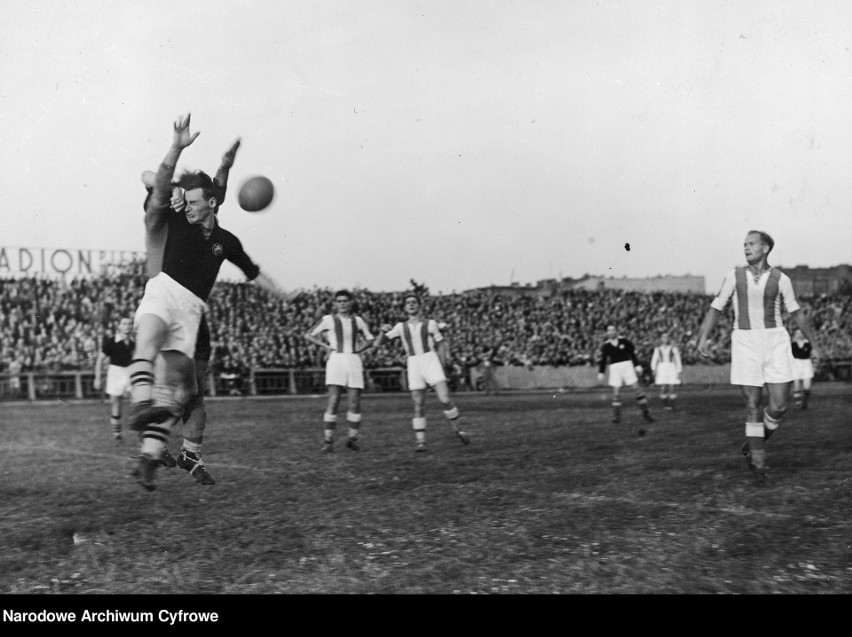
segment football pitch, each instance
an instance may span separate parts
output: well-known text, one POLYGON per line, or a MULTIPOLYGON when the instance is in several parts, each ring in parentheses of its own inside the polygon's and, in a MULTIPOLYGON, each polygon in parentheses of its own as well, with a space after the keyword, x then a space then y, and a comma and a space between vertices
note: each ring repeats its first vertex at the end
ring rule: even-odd
MULTIPOLYGON (((203 458, 218 484, 202 487, 180 468, 158 470, 158 489, 147 493, 129 475, 137 449, 130 434, 121 447, 112 443, 106 403, 0 404, 0 594, 263 594, 286 593, 514 594, 615 593, 852 593, 852 441, 850 384, 816 384, 808 411, 790 410, 768 446, 769 483, 757 485, 738 450, 744 436, 742 399, 733 387, 682 389, 676 411, 664 413, 654 392, 649 393, 656 422, 647 425, 626 398, 622 423, 611 424, 608 392, 459 394, 455 397, 472 444, 464 446, 452 435, 434 395, 427 396, 428 453, 414 454, 410 398, 405 394, 363 396, 362 451, 345 449, 345 417, 340 416, 335 453, 320 453, 324 396, 211 400, 203 458)), ((173 434, 169 449, 178 451, 180 436, 173 434)))

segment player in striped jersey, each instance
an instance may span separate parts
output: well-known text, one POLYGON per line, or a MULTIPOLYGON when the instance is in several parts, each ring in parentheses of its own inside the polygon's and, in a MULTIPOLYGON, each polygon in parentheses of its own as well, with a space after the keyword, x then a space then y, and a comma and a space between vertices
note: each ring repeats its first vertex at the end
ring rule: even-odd
POLYGON ((351 314, 352 298, 350 291, 340 290, 334 294, 335 313, 322 316, 320 321, 304 334, 304 338, 328 350, 329 354, 326 364, 326 383, 328 391, 328 402, 323 416, 324 430, 322 451, 333 452, 334 433, 342 390, 347 389, 348 408, 346 416, 349 428, 346 446, 355 451, 359 450, 358 440, 362 418, 360 400, 364 384, 363 363, 360 354, 376 342, 363 317, 351 314), (327 342, 318 338, 325 333, 327 342))
POLYGON ((811 326, 796 300, 791 280, 776 268, 769 265, 768 256, 774 246, 774 240, 766 232, 753 230, 745 236, 744 250, 747 266, 735 268, 726 275, 719 293, 707 311, 698 336, 698 352, 703 357, 710 357, 709 337, 728 302, 733 299, 734 321, 731 343, 731 383, 740 386, 746 405, 746 441, 740 448, 750 467, 760 479, 766 478, 765 442, 777 429, 781 418, 788 408, 788 400, 792 379, 792 355, 789 335, 782 322, 782 305, 806 336, 812 333, 811 326), (762 409, 763 389, 764 385, 768 393, 768 405, 762 409))
POLYGON ((384 338, 400 338, 407 355, 407 379, 414 407, 414 417, 412 421, 416 444, 415 451, 426 452, 425 438, 427 421, 425 415, 425 394, 427 387, 433 387, 443 408, 443 413, 459 440, 466 445, 470 442, 468 435, 458 427, 459 411, 452 401, 444 369, 447 354, 446 343, 435 320, 425 318, 422 314, 422 301, 416 294, 408 293, 403 300, 407 320, 396 324, 392 327, 386 324, 381 326, 380 333, 375 343, 377 347, 384 338))
POLYGON ((654 374, 655 382, 660 388, 660 397, 665 410, 671 411, 674 407, 676 398, 674 386, 681 384, 682 363, 678 347, 672 344, 669 333, 663 333, 660 338, 660 343, 654 350, 651 362, 651 369, 654 374))
POLYGON ((813 349, 810 341, 806 339, 801 329, 795 329, 791 344, 793 359, 793 395, 796 406, 806 411, 811 393, 811 386, 814 373, 814 368, 811 358, 813 349))

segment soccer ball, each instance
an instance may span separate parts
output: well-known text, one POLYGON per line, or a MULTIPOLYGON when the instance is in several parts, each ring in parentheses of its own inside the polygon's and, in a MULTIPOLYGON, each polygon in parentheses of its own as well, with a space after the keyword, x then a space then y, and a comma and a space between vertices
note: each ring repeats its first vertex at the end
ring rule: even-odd
POLYGON ((238 195, 238 204, 244 210, 250 212, 258 212, 268 207, 273 200, 275 191, 273 183, 270 179, 264 176, 254 176, 247 179, 240 188, 238 195))

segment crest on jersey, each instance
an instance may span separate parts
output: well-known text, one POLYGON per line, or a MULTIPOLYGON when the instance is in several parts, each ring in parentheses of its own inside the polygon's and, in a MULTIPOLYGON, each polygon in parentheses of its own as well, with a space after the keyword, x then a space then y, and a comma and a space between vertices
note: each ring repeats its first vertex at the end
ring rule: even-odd
POLYGON ((214 243, 212 246, 212 252, 214 256, 218 258, 222 256, 224 252, 224 249, 222 245, 218 243, 214 243))

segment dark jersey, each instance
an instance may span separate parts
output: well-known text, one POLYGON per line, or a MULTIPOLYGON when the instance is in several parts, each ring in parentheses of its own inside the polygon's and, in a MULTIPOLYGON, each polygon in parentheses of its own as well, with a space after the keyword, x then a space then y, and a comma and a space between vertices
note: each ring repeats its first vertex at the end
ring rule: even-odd
POLYGON ((601 348, 601 353, 599 365, 599 372, 602 373, 605 371, 607 364, 611 364, 621 362, 632 361, 634 365, 638 364, 635 354, 635 348, 631 341, 625 338, 619 337, 616 344, 606 341, 601 348))
POLYGON ((104 355, 110 359, 110 364, 120 367, 127 367, 131 362, 134 349, 135 343, 132 339, 116 341, 113 336, 108 336, 103 339, 101 351, 104 355))
POLYGON ((168 221, 168 234, 163 255, 162 268, 163 272, 204 301, 208 298, 218 275, 221 265, 226 259, 241 269, 249 281, 253 280, 260 274, 260 269, 245 252, 238 238, 228 231, 220 227, 217 222, 208 238, 205 238, 201 225, 190 224, 183 213, 169 214, 168 221))
POLYGON ((812 352, 812 346, 810 342, 806 340, 801 346, 794 340, 791 345, 794 358, 799 359, 810 359, 812 352))

